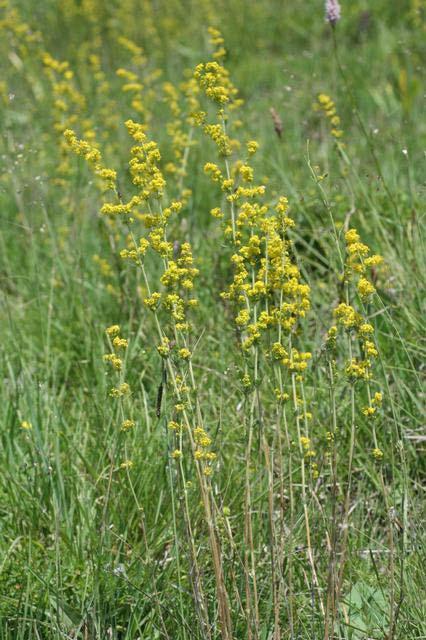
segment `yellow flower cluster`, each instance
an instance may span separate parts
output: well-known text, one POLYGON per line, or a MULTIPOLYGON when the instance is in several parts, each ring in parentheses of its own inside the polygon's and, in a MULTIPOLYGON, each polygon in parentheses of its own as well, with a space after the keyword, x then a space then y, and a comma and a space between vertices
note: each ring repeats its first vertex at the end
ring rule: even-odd
POLYGON ((112 387, 109 393, 110 397, 115 398, 121 398, 121 397, 129 395, 131 390, 129 384, 125 383, 121 383, 118 387, 112 387))
MULTIPOLYGON (((89 118, 82 117, 86 109, 86 101, 84 97, 77 89, 74 80, 74 73, 70 68, 68 61, 59 61, 53 58, 50 54, 46 52, 42 56, 43 65, 51 85, 53 97, 52 106, 54 126, 55 131, 61 136, 67 129, 71 128, 79 121, 84 131, 85 138, 93 141, 95 135, 92 122, 89 118)), ((57 170, 59 177, 57 182, 62 183, 64 177, 68 175, 70 171, 67 150, 67 144, 61 137, 59 145, 61 157, 57 170)))
POLYGON ((334 138, 337 139, 341 138, 343 136, 343 132, 340 127, 340 118, 337 114, 335 104, 333 100, 327 95, 322 93, 318 95, 317 102, 315 105, 315 109, 324 113, 328 119, 330 123, 331 127, 331 133, 334 138))
MULTIPOLYGON (((234 266, 234 278, 227 291, 222 294, 223 299, 232 301, 236 308, 235 321, 238 326, 246 328, 246 336, 243 342, 244 349, 248 349, 260 338, 262 333, 272 327, 280 327, 287 333, 295 328, 298 318, 303 318, 310 307, 309 294, 309 286, 301 282, 300 271, 291 258, 291 242, 285 238, 286 230, 294 225, 293 220, 287 215, 282 198, 272 215, 267 206, 245 200, 241 196, 235 202, 241 201, 236 216, 236 243, 239 250, 231 256, 231 260, 234 266), (255 316, 253 310, 254 306, 266 308, 255 316)), ((293 367, 294 358, 290 359, 293 367)))
MULTIPOLYGON (((337 325, 352 333, 360 342, 363 354, 363 358, 351 358, 346 367, 346 372, 351 381, 359 378, 367 380, 371 378, 371 374, 372 360, 378 356, 378 352, 374 342, 370 339, 375 330, 372 325, 364 321, 362 315, 356 311, 352 306, 342 302, 334 311, 334 315, 337 321, 337 325)), ((333 327, 329 330, 328 341, 335 341, 337 333, 337 327, 333 327)))
MULTIPOLYGON (((266 188, 264 184, 256 184, 254 168, 250 160, 259 148, 256 140, 249 140, 245 146, 247 156, 231 162, 232 151, 241 148, 239 142, 230 138, 227 132, 229 125, 229 112, 241 104, 237 97, 237 91, 230 80, 228 72, 223 66, 214 61, 197 66, 194 76, 198 81, 203 92, 216 108, 216 121, 207 123, 207 113, 200 112, 198 122, 205 134, 215 142, 224 166, 220 167, 214 162, 206 162, 204 171, 225 195, 227 209, 216 207, 211 210, 211 214, 222 222, 224 234, 234 252, 230 257, 233 267, 233 279, 221 296, 231 303, 243 353, 248 354, 252 348, 258 349, 288 370, 300 382, 311 354, 300 351, 293 346, 289 349, 284 348, 283 341, 287 343, 296 330, 299 319, 304 318, 310 307, 310 290, 308 285, 302 282, 300 271, 292 256, 292 244, 287 232, 296 225, 288 212, 288 200, 281 196, 273 207, 266 199, 266 188), (272 350, 268 345, 274 343, 272 350)), ((252 386, 251 376, 245 369, 240 378, 244 389, 249 390, 252 386)), ((281 390, 278 398, 283 399, 288 396, 281 390)))
POLYGON ((70 148, 78 155, 83 156, 86 161, 91 164, 97 169, 100 165, 101 157, 101 153, 95 146, 91 144, 86 140, 78 139, 74 131, 67 128, 64 132, 64 136, 70 148))
POLYGON ((128 237, 128 249, 122 249, 120 252, 120 257, 123 259, 131 260, 137 264, 140 264, 143 257, 144 257, 149 246, 149 243, 147 239, 143 237, 139 239, 139 244, 136 244, 133 239, 133 235, 128 237))
POLYGON ((308 457, 313 457, 316 455, 314 450, 312 449, 311 444, 311 440, 309 437, 301 436, 300 441, 301 445, 305 452, 305 456, 308 457))
POLYGON ((362 316, 357 312, 355 310, 352 306, 345 303, 341 303, 334 311, 334 314, 337 319, 339 324, 343 326, 346 329, 350 329, 355 328, 363 322, 362 316))
POLYGON ((149 141, 144 132, 142 125, 131 120, 127 120, 125 124, 128 131, 137 144, 131 148, 131 153, 132 157, 129 163, 129 166, 133 184, 140 189, 139 196, 140 202, 147 200, 152 197, 157 198, 161 198, 163 194, 165 185, 165 181, 159 168, 158 163, 161 159, 161 155, 157 145, 154 141, 149 141))
MULTIPOLYGON (((144 102, 141 98, 141 96, 144 86, 139 80, 138 75, 132 71, 122 68, 116 70, 116 75, 123 80, 122 91, 127 94, 131 94, 131 107, 139 114, 145 122, 149 122, 150 118, 149 113, 144 102)), ((144 125, 144 130, 146 130, 148 125, 144 125)))
POLYGON ((120 333, 120 326, 118 325, 110 325, 105 331, 107 335, 111 337, 116 336, 120 333))
POLYGON ((198 461, 202 463, 202 469, 204 474, 208 476, 212 474, 212 463, 217 457, 215 453, 210 450, 212 442, 204 428, 200 426, 196 426, 193 431, 193 436, 196 447, 194 453, 194 458, 198 461))
MULTIPOLYGON (((111 325, 105 329, 105 331, 110 349, 110 353, 105 354, 103 357, 104 361, 110 363, 114 370, 118 372, 119 377, 118 386, 110 388, 109 396, 120 401, 122 415, 124 413, 125 403, 124 398, 130 395, 131 390, 129 384, 123 381, 122 373, 123 365, 122 358, 117 354, 122 350, 128 349, 128 340, 120 337, 120 325, 111 325)), ((135 427, 135 423, 132 419, 124 418, 121 423, 120 431, 127 432, 131 430, 135 427)), ((120 465, 122 469, 127 469, 134 465, 131 460, 127 460, 120 465)))
POLYGON ((375 267, 383 262, 382 256, 376 254, 370 255, 370 248, 365 244, 360 241, 360 237, 358 233, 355 229, 351 229, 346 232, 345 236, 347 257, 345 268, 345 276, 347 280, 354 276, 358 277, 357 287, 360 297, 364 300, 368 298, 375 292, 375 286, 367 279, 366 275, 367 269, 375 267))
POLYGON ((349 380, 354 381, 360 379, 368 380, 372 378, 371 369, 372 365, 370 359, 366 359, 352 358, 347 364, 345 370, 349 380))
MULTIPOLYGON (((102 206, 101 213, 112 216, 124 214, 128 222, 132 221, 130 214, 143 222, 149 233, 148 238, 140 238, 137 245, 131 233, 128 237, 128 248, 121 250, 120 254, 122 258, 132 260, 139 265, 149 246, 164 259, 164 272, 161 278, 161 282, 165 288, 164 294, 155 291, 145 298, 146 306, 156 312, 161 305, 174 322, 177 330, 189 330, 187 311, 198 303, 194 298, 190 298, 188 294, 193 288, 193 282, 199 271, 194 267, 192 253, 189 243, 184 243, 178 248, 176 258, 171 260, 174 249, 173 244, 167 241, 166 228, 171 215, 179 213, 183 204, 176 200, 163 210, 160 204, 158 213, 152 213, 150 201, 158 202, 162 198, 165 181, 158 166, 161 157, 157 145, 147 139, 142 126, 132 121, 126 121, 126 127, 136 143, 131 150, 130 170, 133 184, 138 187, 138 193, 127 202, 106 203, 102 206), (143 203, 148 203, 149 213, 141 214, 136 210, 143 203)), ((70 147, 95 167, 95 172, 106 178, 106 170, 101 166, 101 153, 84 140, 78 140, 73 131, 66 131, 65 135, 70 147)), ((107 354, 106 358, 118 371, 121 367, 120 360, 116 354, 107 354)), ((170 350, 169 342, 165 344, 166 337, 157 349, 163 357, 167 357, 170 350)), ((180 357, 187 360, 190 356, 190 352, 185 345, 180 352, 180 357)), ((115 179, 115 175, 110 174, 110 180, 115 179)))
POLYGON ((358 284, 357 288, 360 295, 362 299, 366 299, 376 291, 376 290, 372 283, 365 278, 366 277, 361 277, 358 282, 358 284))
MULTIPOLYGON (((334 314, 337 324, 329 330, 326 341, 328 349, 335 349, 337 332, 339 326, 348 332, 358 340, 361 346, 362 358, 351 357, 346 364, 345 370, 350 380, 363 379, 368 381, 371 377, 372 361, 378 357, 378 350, 373 339, 374 329, 353 306, 347 303, 340 303, 334 310, 334 314)), ((370 256, 370 250, 368 246, 361 242, 358 232, 354 229, 349 229, 345 235, 347 258, 345 265, 345 281, 348 286, 352 279, 356 280, 357 290, 362 300, 367 299, 375 290, 374 285, 366 278, 365 273, 367 268, 381 263, 383 259, 377 255, 370 256)))
POLYGON ((201 63, 195 68, 194 76, 207 97, 216 103, 222 106, 229 103, 232 108, 240 105, 241 101, 236 98, 238 92, 231 81, 229 76, 229 72, 221 65, 216 61, 201 63))
POLYGON ((171 349, 170 339, 165 336, 163 336, 159 345, 157 345, 157 350, 161 357, 166 358, 169 356, 171 349))
POLYGON ((122 368, 122 360, 116 354, 112 353, 113 354, 105 354, 103 357, 104 362, 108 362, 112 365, 114 369, 120 371, 122 368))
MULTIPOLYGON (((131 149, 131 157, 129 164, 132 181, 139 191, 124 203, 118 195, 118 190, 114 188, 119 201, 115 203, 107 202, 102 206, 101 213, 111 216, 124 215, 124 220, 130 225, 135 219, 142 221, 149 233, 147 238, 142 237, 137 244, 132 233, 127 236, 127 248, 121 250, 120 254, 122 258, 132 260, 143 269, 142 259, 145 255, 149 247, 163 259, 164 270, 160 280, 165 292, 149 292, 144 301, 147 307, 156 313, 162 309, 173 323, 173 331, 189 331, 190 326, 186 312, 197 305, 197 300, 190 295, 198 270, 194 265, 190 243, 173 244, 167 240, 167 227, 170 217, 179 213, 182 208, 182 201, 173 201, 166 207, 162 207, 162 197, 166 183, 159 166, 161 155, 156 143, 148 140, 142 125, 129 119, 125 124, 130 135, 136 143, 131 149), (139 208, 142 204, 148 208, 148 213, 140 213, 139 208)), ((73 131, 65 131, 65 137, 72 150, 86 159, 103 178, 108 177, 114 181, 116 173, 106 176, 106 170, 101 164, 102 158, 99 150, 83 140, 78 140, 73 131)), ((170 341, 164 333, 157 348, 162 357, 167 358, 172 348, 170 341)), ((120 370, 121 365, 119 356, 114 352, 104 357, 115 369, 120 370)), ((187 360, 192 356, 186 342, 178 348, 179 357, 183 360, 187 360)))
POLYGON ((383 394, 380 392, 376 392, 371 400, 371 403, 367 406, 363 408, 363 414, 367 417, 372 417, 377 415, 377 410, 381 407, 383 398, 383 394))
MULTIPOLYGON (((96 147, 95 140, 97 135, 92 118, 88 114, 90 105, 81 91, 68 62, 56 60, 49 53, 45 52, 41 55, 45 72, 51 85, 53 99, 51 105, 55 130, 59 133, 59 146, 61 157, 57 170, 60 177, 55 181, 61 185, 70 171, 67 149, 67 144, 62 135, 65 130, 74 128, 78 124, 84 140, 96 147)), ((113 99, 110 93, 110 86, 106 75, 101 66, 101 57, 96 52, 96 43, 91 41, 89 50, 83 56, 82 65, 87 65, 87 71, 93 79, 96 84, 98 116, 104 124, 100 134, 104 140, 109 138, 110 132, 115 131, 118 123, 117 112, 113 105, 113 99)), ((114 144, 109 141, 109 147, 113 148, 114 144)))
POLYGON ((115 189, 116 175, 115 170, 107 168, 103 165, 101 152, 99 150, 95 145, 83 139, 78 139, 75 133, 72 129, 66 129, 63 133, 65 141, 68 146, 75 154, 84 158, 92 168, 94 172, 102 181, 104 189, 115 189))
MULTIPOLYGON (((378 357, 378 350, 373 340, 374 330, 373 326, 363 318, 362 314, 355 310, 353 306, 347 303, 340 303, 333 311, 337 324, 331 327, 327 334, 326 343, 328 349, 334 351, 336 347, 336 340, 339 326, 341 327, 358 341, 361 347, 361 358, 351 356, 345 367, 346 373, 350 380, 362 379, 369 380, 371 376, 372 361, 378 357)), ((348 257, 345 264, 345 281, 348 286, 351 279, 355 277, 358 292, 363 300, 374 292, 375 288, 364 275, 366 267, 377 264, 383 260, 380 256, 371 256, 373 262, 365 264, 370 252, 369 247, 361 242, 359 235, 355 229, 351 229, 345 233, 345 238, 348 257)), ((374 413, 371 407, 366 415, 374 413)))
POLYGON ((183 243, 180 248, 180 254, 178 260, 169 260, 167 268, 161 277, 161 283, 172 290, 176 285, 180 285, 183 289, 190 290, 193 288, 193 280, 199 273, 198 269, 193 266, 193 258, 191 248, 189 243, 183 243))
POLYGON ((145 131, 147 131, 153 115, 153 107, 156 97, 157 89, 155 85, 156 81, 161 77, 162 73, 160 69, 150 69, 148 63, 147 59, 142 48, 133 41, 126 37, 120 36, 117 40, 118 44, 130 55, 129 65, 132 70, 123 68, 117 69, 116 74, 123 82, 121 89, 126 95, 130 96, 130 106, 138 115, 140 119, 144 124, 140 127, 145 131))
POLYGON ((162 307, 172 320, 177 331, 189 331, 190 327, 188 316, 188 311, 198 305, 197 298, 189 297, 194 285, 194 280, 200 271, 195 267, 191 247, 189 243, 183 243, 178 249, 178 254, 175 260, 170 259, 165 261, 165 266, 163 274, 160 279, 161 284, 165 287, 165 292, 154 292, 144 300, 145 305, 152 310, 156 311, 161 303, 162 307))
POLYGON ((183 432, 184 428, 184 425, 174 420, 170 420, 168 424, 168 428, 172 431, 179 435, 183 432))
POLYGON ((208 31, 210 38, 210 44, 213 46, 215 50, 212 57, 216 60, 220 60, 226 56, 226 50, 224 46, 224 40, 220 31, 213 27, 209 27, 208 31))
POLYGON ((124 339, 119 336, 120 328, 118 325, 112 325, 106 329, 106 333, 109 339, 109 343, 111 348, 111 353, 105 354, 103 357, 104 361, 110 363, 115 370, 121 371, 123 367, 123 363, 122 358, 118 356, 117 352, 128 347, 128 340, 124 339))
POLYGON ((318 467, 317 463, 313 459, 315 458, 316 454, 315 450, 312 447, 312 443, 310 438, 306 436, 300 436, 300 444, 302 448, 303 452, 305 458, 309 460, 312 476, 314 479, 318 477, 319 473, 318 471, 318 467))
POLYGON ((124 37, 119 37, 118 42, 124 49, 132 54, 130 61, 132 64, 132 68, 137 69, 137 73, 133 70, 122 68, 117 69, 116 74, 123 82, 122 87, 123 92, 131 97, 130 104, 133 110, 139 114, 141 120, 145 123, 143 127, 146 132, 151 121, 153 112, 153 105, 156 96, 155 83, 161 77, 162 73, 160 69, 148 69, 146 64, 147 60, 143 54, 143 49, 129 39, 124 37))
POLYGON ((2 12, 2 16, 0 20, 0 31, 8 33, 11 41, 17 47, 21 57, 24 59, 30 55, 30 49, 28 45, 41 42, 42 38, 40 31, 35 31, 28 23, 24 22, 17 8, 9 6, 9 3, 3 0, 0 4, 2 12))
MULTIPOLYGON (((212 463, 216 460, 217 456, 211 449, 212 441, 204 427, 197 425, 191 430, 193 447, 193 457, 201 466, 202 471, 205 476, 210 476, 212 473, 212 463)), ((172 420, 168 422, 168 427, 176 436, 180 436, 184 431, 185 427, 183 423, 172 420)), ((183 452, 180 446, 172 451, 171 457, 177 460, 181 459, 183 455, 183 452)), ((178 413, 184 410, 184 406, 175 406, 175 408, 178 413)))

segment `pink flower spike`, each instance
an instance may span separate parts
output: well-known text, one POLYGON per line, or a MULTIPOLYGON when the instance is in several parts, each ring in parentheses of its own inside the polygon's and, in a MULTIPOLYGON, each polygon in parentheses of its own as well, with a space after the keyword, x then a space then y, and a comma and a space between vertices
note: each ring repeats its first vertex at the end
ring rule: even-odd
POLYGON ((338 0, 326 0, 325 8, 326 10, 326 21, 330 23, 333 28, 341 16, 341 9, 338 0))

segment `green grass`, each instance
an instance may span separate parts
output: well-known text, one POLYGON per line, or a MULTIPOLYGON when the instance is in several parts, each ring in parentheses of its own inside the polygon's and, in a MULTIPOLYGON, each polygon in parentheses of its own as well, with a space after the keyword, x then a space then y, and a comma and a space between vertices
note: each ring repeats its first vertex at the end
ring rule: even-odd
MULTIPOLYGON (((84 162, 69 155, 70 174, 58 185, 59 135, 54 129, 53 89, 42 67, 41 52, 70 63, 76 86, 87 99, 75 126, 81 134, 83 118, 90 118, 108 164, 117 169, 122 189, 129 191, 127 168, 130 143, 123 122, 137 117, 114 70, 130 66, 128 53, 116 43, 121 34, 142 45, 148 60, 144 73, 159 68, 163 74, 145 100, 152 115, 147 135, 158 142, 166 163, 172 156, 166 125, 171 115, 161 96, 161 81, 180 83, 186 70, 210 58, 207 26, 214 23, 224 34, 227 51, 226 66, 246 103, 238 113, 241 140, 257 139, 261 147, 253 162, 259 179, 267 176, 271 197, 286 193, 297 226, 292 236, 299 266, 312 291, 312 309, 298 337, 314 357, 306 389, 320 474, 318 482, 309 479, 308 508, 320 593, 326 594, 333 492, 328 468, 326 432, 330 430, 330 392, 322 344, 340 294, 340 267, 330 216, 336 222, 340 242, 347 217, 373 251, 384 256, 386 268, 378 271, 376 300, 368 309, 380 351, 371 389, 384 391, 383 413, 376 426, 383 462, 374 461, 371 426, 361 415, 365 392, 357 396, 357 423, 350 503, 348 549, 336 639, 426 639, 424 502, 425 454, 422 383, 425 351, 423 277, 425 266, 422 230, 424 219, 424 10, 414 1, 344 2, 336 34, 341 70, 336 62, 331 31, 324 21, 322 2, 151 2, 124 0, 92 3, 12 0, 8 2, 39 36, 29 43, 9 25, 1 22, 0 255, 0 640, 106 639, 205 638, 193 600, 184 495, 191 506, 193 534, 214 639, 220 637, 214 574, 194 467, 188 462, 184 472, 192 484, 184 490, 170 456, 172 444, 166 428, 174 398, 167 387, 160 419, 156 414, 157 392, 162 379, 153 319, 141 301, 146 294, 140 275, 114 257, 126 243, 122 232, 110 233, 99 214, 102 199, 84 162), (106 348, 104 328, 118 322, 131 343, 126 358, 126 377, 132 388, 131 412, 137 426, 131 433, 119 432, 120 412, 107 395, 114 379, 101 360, 106 348), (337 150, 324 118, 312 108, 319 92, 333 96, 344 132, 345 159, 337 150), (102 94, 87 56, 98 52, 110 89, 102 94), (275 134, 269 110, 273 106, 284 123, 281 139, 275 134), (95 254, 111 263, 111 274, 105 277, 92 259, 95 254), (393 524, 387 508, 392 505, 405 528, 401 535, 393 524), (132 470, 120 469, 122 460, 132 459, 132 470), (32 424, 32 430, 21 429, 24 419, 32 424)), ((172 232, 174 238, 191 243, 198 268, 194 365, 200 402, 219 460, 211 482, 219 512, 231 513, 218 524, 236 639, 249 637, 234 591, 244 595, 245 412, 232 312, 219 296, 232 277, 229 248, 209 210, 221 204, 221 194, 203 173, 204 162, 215 160, 215 147, 196 130, 184 184, 194 192, 172 232)), ((324 624, 307 557, 303 506, 298 486, 292 525, 289 518, 289 466, 284 457, 283 602, 281 612, 281 638, 304 639, 324 638, 324 624), (289 625, 289 570, 296 616, 292 637, 289 625)), ((257 428, 249 472, 252 483, 255 558, 258 574, 260 623, 253 638, 273 639, 274 620, 269 560, 268 480, 260 434, 257 428)), ((342 377, 336 387, 339 428, 339 492, 337 522, 341 523, 349 450, 350 392, 342 377)), ((265 434, 271 433, 274 414, 271 392, 265 391, 265 434)), ((161 276, 160 260, 148 265, 152 283, 161 276)), ((168 178, 168 196, 178 197, 175 180, 168 178)), ((299 479, 300 461, 294 451, 294 473, 299 479)))

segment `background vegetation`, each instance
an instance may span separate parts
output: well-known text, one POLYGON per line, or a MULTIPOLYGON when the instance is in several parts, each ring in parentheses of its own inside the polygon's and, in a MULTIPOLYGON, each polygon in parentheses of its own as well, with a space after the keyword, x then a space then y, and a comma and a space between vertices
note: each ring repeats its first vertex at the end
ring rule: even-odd
MULTIPOLYGON (((241 2, 111 0, 0 1, 1 94, 0 257, 0 466, 0 639, 68 638, 344 638, 426 638, 424 576, 424 446, 421 379, 424 359, 423 249, 424 173, 424 6, 420 0, 342 2, 342 18, 333 30, 324 20, 324 6, 319 0, 241 2), (191 78, 196 65, 212 58, 210 25, 220 30, 226 43, 225 65, 244 103, 232 116, 234 138, 259 141, 259 150, 250 162, 273 203, 286 194, 296 226, 290 232, 295 262, 311 291, 311 310, 296 332, 302 349, 313 354, 304 380, 314 463, 301 452, 295 420, 290 416, 288 449, 280 454, 272 427, 274 384, 266 372, 262 380, 265 428, 255 422, 248 464, 244 406, 248 396, 241 382, 242 359, 229 306, 220 296, 232 280, 229 244, 210 209, 223 206, 223 194, 203 172, 204 163, 218 160, 215 145, 195 126, 184 143, 185 172, 176 171, 176 120, 188 134, 187 103, 181 83, 191 78), (128 166, 130 139, 123 123, 129 119, 146 124, 147 137, 160 145, 169 201, 183 196, 184 208, 170 228, 171 241, 190 242, 199 274, 193 287, 200 304, 194 312, 192 365, 197 378, 197 395, 217 457, 209 484, 215 511, 214 527, 221 551, 234 631, 228 637, 220 622, 216 574, 193 461, 184 455, 185 485, 171 454, 174 447, 168 425, 174 407, 173 390, 164 384, 161 411, 157 399, 164 376, 152 313, 143 305, 147 286, 133 265, 119 259, 127 234, 98 214, 106 198, 89 167, 68 150, 61 132, 68 126, 101 148, 106 166, 117 169, 120 188, 130 193, 128 166), (330 382, 325 339, 341 296, 344 234, 351 226, 384 262, 374 273, 374 302, 356 306, 373 326, 378 353, 371 389, 384 395, 376 425, 363 413, 367 391, 340 376, 334 389, 330 382), (129 342, 125 363, 134 429, 120 431, 120 410, 108 394, 115 378, 101 358, 108 348, 104 329, 118 323, 129 342), (333 628, 326 623, 333 610, 329 568, 334 548, 343 573, 333 628), (330 95, 340 118, 341 138, 332 135, 329 119, 318 107, 317 94, 330 95), (143 88, 124 91, 120 67, 135 73, 143 88), (337 415, 335 483, 329 457, 333 415, 337 415), (203 590, 204 613, 194 597, 194 558, 203 590), (356 438, 351 455, 351 401, 356 387, 356 438), (253 527, 250 559, 246 559, 248 516, 253 527), (271 578, 271 552, 279 555, 275 578, 271 578), (255 567, 258 592, 254 594, 248 566, 255 567), (174 90, 180 111, 174 112, 174 90), (305 528, 309 513, 310 542, 305 528), (189 503, 190 527, 184 504, 189 503)), ((153 283, 162 276, 161 261, 153 258, 146 267, 153 283)))

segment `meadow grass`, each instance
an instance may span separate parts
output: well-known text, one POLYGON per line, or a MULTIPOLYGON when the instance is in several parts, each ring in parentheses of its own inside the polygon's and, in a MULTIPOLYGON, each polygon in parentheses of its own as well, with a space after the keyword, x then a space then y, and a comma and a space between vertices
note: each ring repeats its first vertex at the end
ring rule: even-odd
POLYGON ((424 332, 422 212, 424 208, 424 7, 417 0, 342 3, 342 17, 333 30, 324 20, 323 2, 148 2, 137 0, 6 1, 0 2, 1 58, 0 298, 1 438, 0 639, 107 638, 121 639, 415 639, 426 638, 423 389, 424 332), (144 188, 150 193, 123 215, 99 213, 105 203, 118 208, 144 188), (241 214, 246 202, 266 208, 253 210, 250 226, 241 214), (147 166, 128 168, 132 145, 134 159, 152 157, 147 166), (196 65, 215 59, 211 78, 196 65), (131 395, 110 394, 128 383, 131 395), (175 201, 179 204, 166 220, 163 212, 175 201), (143 302, 158 290, 162 302, 143 302), (266 187, 252 195, 237 188, 266 187), (366 269, 366 257, 383 256, 366 269), (151 245, 138 252, 140 236, 151 245), (129 340, 121 349, 112 340, 129 340))

